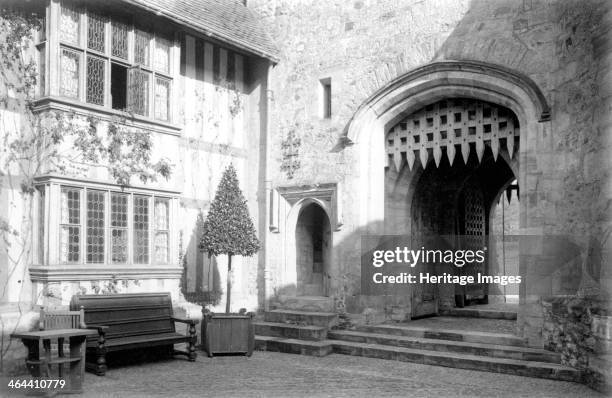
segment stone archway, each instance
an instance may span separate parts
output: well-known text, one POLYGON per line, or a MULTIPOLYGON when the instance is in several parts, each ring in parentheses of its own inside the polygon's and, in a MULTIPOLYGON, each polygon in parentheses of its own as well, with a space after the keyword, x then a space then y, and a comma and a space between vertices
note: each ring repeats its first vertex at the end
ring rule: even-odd
MULTIPOLYGON (((282 293, 290 297, 311 295, 316 296, 327 296, 329 292, 329 277, 331 273, 333 239, 330 218, 331 209, 327 201, 308 197, 299 200, 291 207, 286 218, 284 243, 285 251, 285 264, 284 271, 281 276, 283 289, 282 293), (313 261, 307 264, 305 258, 300 256, 300 250, 307 250, 308 246, 304 241, 300 242, 300 237, 312 242, 314 232, 323 238, 321 242, 321 260, 316 274, 304 272, 309 266, 312 270, 315 266, 313 261), (316 223, 320 227, 319 231, 314 231, 316 223), (313 284, 318 286, 305 287, 304 284, 313 284)), ((314 254, 311 250, 312 260, 314 259, 314 254)))
MULTIPOLYGON (((513 113, 520 128, 517 136, 521 141, 514 153, 502 154, 493 149, 484 149, 482 143, 475 143, 474 153, 480 158, 488 151, 502 157, 518 181, 523 196, 537 191, 537 167, 533 167, 538 161, 537 152, 538 138, 551 133, 549 106, 537 85, 528 77, 501 66, 469 61, 443 61, 424 66, 397 78, 371 96, 356 112, 347 129, 345 144, 352 145, 351 149, 358 160, 358 170, 346 184, 362 187, 358 199, 359 228, 368 234, 407 233, 400 227, 411 223, 409 211, 404 217, 389 217, 388 194, 395 189, 404 189, 405 203, 412 203, 418 181, 424 170, 411 171, 405 165, 412 161, 408 158, 390 159, 386 150, 386 133, 409 115, 431 104, 447 99, 459 98, 486 102, 507 109, 513 113), (399 166, 396 173, 407 175, 408 183, 389 187, 385 175, 385 168, 394 164, 399 166), (531 165, 519 169, 518 163, 531 165), (389 219, 393 219, 390 226, 389 219)), ((543 234, 543 228, 538 219, 527 217, 530 210, 527 199, 520 202, 520 226, 524 233, 543 234)), ((541 328, 533 319, 518 326, 527 337, 541 334, 541 328)), ((440 152, 436 153, 434 148, 427 148, 427 155, 419 149, 418 159, 425 162, 440 159, 440 152)), ((524 292, 536 290, 523 285, 521 289, 521 305, 540 301, 540 296, 529 296, 524 292)), ((519 324, 527 316, 519 312, 519 324)), ((521 266, 521 276, 530 271, 521 266)), ((538 340, 529 344, 541 344, 538 340)))
POLYGON ((330 268, 331 240, 331 225, 326 213, 319 205, 312 203, 304 207, 299 213, 295 229, 296 259, 296 296, 329 296, 329 288, 328 284, 330 268))

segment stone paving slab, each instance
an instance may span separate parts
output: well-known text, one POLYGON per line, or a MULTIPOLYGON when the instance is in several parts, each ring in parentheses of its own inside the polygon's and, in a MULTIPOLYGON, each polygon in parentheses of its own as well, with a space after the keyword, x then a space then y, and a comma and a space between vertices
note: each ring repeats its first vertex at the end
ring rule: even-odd
MULTIPOLYGON (((209 358, 201 354, 195 363, 179 359, 127 366, 110 369, 104 378, 87 373, 85 379, 85 393, 74 397, 234 397, 290 398, 295 397, 417 397, 532 397, 536 398, 577 397, 604 397, 584 385, 568 382, 562 382, 468 370, 455 369, 409 363, 334 354, 321 358, 269 352, 255 352, 252 357, 232 356, 209 358)), ((1 379, 0 396, 25 396, 24 390, 7 392, 5 379, 1 379)))

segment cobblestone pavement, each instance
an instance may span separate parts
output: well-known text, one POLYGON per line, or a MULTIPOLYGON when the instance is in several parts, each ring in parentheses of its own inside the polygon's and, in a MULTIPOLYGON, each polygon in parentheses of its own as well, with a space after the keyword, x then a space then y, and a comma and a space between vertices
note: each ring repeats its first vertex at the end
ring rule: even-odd
MULTIPOLYGON (((104 378, 87 373, 85 379, 85 394, 75 397, 284 397, 475 397, 599 397, 603 396, 580 384, 448 368, 369 358, 333 354, 323 358, 268 352, 255 352, 251 358, 232 356, 210 358, 200 355, 195 363, 181 359, 153 362, 110 369, 104 378)), ((23 390, 16 394, 13 390, 9 396, 25 396, 23 390)))

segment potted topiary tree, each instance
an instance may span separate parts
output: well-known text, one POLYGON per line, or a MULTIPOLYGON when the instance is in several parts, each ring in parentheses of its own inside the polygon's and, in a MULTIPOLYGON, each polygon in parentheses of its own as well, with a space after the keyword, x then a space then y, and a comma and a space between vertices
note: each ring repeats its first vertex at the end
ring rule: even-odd
POLYGON ((253 314, 242 310, 238 313, 231 313, 232 265, 232 257, 236 255, 245 256, 251 256, 259 250, 260 245, 256 235, 254 226, 249 214, 244 196, 239 186, 235 168, 230 164, 225 170, 203 226, 203 232, 200 243, 200 250, 215 256, 227 254, 228 266, 226 296, 226 308, 225 313, 211 313, 203 308, 202 333, 202 343, 209 356, 219 353, 244 353, 250 357, 254 346, 254 335, 252 321, 253 314))

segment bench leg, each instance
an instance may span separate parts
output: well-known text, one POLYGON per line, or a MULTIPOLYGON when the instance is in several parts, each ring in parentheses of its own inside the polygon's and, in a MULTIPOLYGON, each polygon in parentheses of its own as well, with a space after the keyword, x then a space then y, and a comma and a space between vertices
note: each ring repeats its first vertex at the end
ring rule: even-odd
POLYGON ((191 322, 189 329, 190 340, 188 344, 188 357, 189 361, 195 361, 197 357, 196 348, 197 337, 195 324, 191 322))
POLYGON ((106 359, 106 353, 107 351, 105 345, 105 333, 100 333, 98 339, 98 345, 96 349, 96 362, 93 368, 94 373, 99 376, 104 376, 107 370, 106 359))

